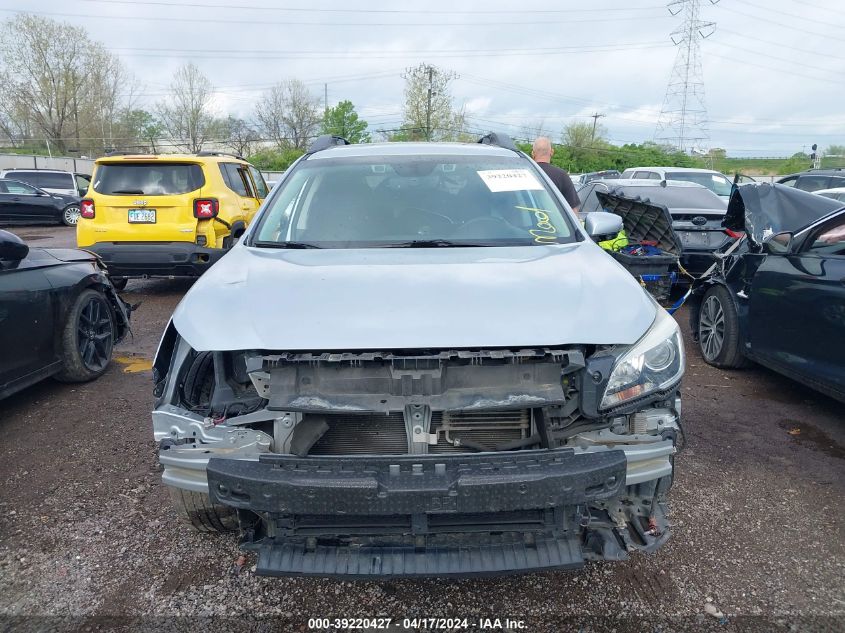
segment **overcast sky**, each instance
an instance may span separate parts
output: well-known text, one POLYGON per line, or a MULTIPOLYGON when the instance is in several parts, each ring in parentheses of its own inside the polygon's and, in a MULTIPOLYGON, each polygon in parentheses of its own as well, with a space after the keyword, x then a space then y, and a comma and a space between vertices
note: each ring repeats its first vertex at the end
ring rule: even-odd
MULTIPOLYGON (((393 128, 401 124, 403 69, 426 61, 459 73, 452 90, 457 105, 465 105, 473 129, 501 129, 525 137, 540 123, 556 139, 565 122, 592 121, 588 115, 598 112, 612 142, 639 142, 652 139, 676 53, 669 34, 682 26, 682 16, 671 16, 664 0, 468 0, 388 1, 340 0, 0 0, 0 18, 27 11, 80 25, 121 59, 139 81, 142 105, 150 106, 164 96, 173 71, 188 60, 196 63, 215 85, 215 109, 249 118, 258 94, 276 81, 293 77, 303 80, 321 97, 327 82, 329 105, 349 98, 374 130, 393 128)), ((702 66, 710 124, 710 147, 725 147, 732 156, 786 156, 815 144, 845 144, 845 17, 842 0, 722 0, 716 4, 701 0, 701 20, 716 22, 715 32, 701 42, 702 66)))

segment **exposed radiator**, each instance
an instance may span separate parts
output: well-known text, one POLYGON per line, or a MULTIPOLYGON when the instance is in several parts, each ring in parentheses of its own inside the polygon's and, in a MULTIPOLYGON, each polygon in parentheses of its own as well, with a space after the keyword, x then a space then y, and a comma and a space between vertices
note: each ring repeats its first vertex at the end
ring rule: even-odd
POLYGON ((405 423, 401 412, 386 414, 343 414, 326 416, 329 429, 315 444, 308 453, 312 455, 394 454, 408 454, 408 447, 405 423))
MULTIPOLYGON (((428 446, 428 453, 447 453, 476 452, 473 448, 454 444, 455 440, 466 440, 477 445, 493 448, 509 442, 525 438, 531 435, 531 417, 529 409, 516 410, 497 410, 470 412, 433 412, 430 433, 438 433, 438 444, 428 446)), ((408 454, 406 428, 402 413, 397 412, 386 415, 378 414, 342 414, 325 416, 330 429, 315 443, 310 451, 311 455, 408 454)))
POLYGON ((497 410, 470 412, 460 411, 444 413, 440 421, 432 420, 432 433, 438 432, 438 443, 429 447, 429 453, 464 452, 474 452, 472 448, 454 445, 454 440, 467 440, 477 445, 482 445, 491 449, 503 444, 528 437, 531 433, 531 424, 530 409, 519 410, 497 410))

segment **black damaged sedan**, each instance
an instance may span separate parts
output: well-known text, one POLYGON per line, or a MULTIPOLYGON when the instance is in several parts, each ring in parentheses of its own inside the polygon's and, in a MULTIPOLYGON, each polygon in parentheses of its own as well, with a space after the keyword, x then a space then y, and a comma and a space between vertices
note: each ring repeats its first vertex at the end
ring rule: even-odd
POLYGON ((51 376, 63 382, 82 382, 95 379, 105 371, 111 359, 113 348, 129 331, 129 306, 120 299, 96 257, 82 250, 30 248, 16 235, 0 230, 0 364, 0 399, 51 376))
POLYGON ((724 223, 725 228, 746 233, 743 241, 735 251, 721 260, 720 269, 695 291, 691 312, 692 328, 706 363, 723 368, 739 368, 753 361, 845 402, 845 206, 840 202, 779 184, 755 183, 740 186, 732 196, 724 223))

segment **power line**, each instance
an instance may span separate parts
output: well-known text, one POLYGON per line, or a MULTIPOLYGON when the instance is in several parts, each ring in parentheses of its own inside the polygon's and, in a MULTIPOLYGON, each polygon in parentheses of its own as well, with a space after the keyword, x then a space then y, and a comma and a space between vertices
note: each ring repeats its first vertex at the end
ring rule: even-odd
MULTIPOLYGON (((720 27, 720 33, 728 33, 745 39, 795 51, 809 54, 831 60, 840 60, 845 61, 845 57, 841 57, 830 54, 826 51, 804 49, 795 47, 779 42, 759 38, 743 33, 720 27)), ((769 55, 766 53, 758 53, 762 55, 769 55)))
POLYGON ((723 5, 722 9, 750 18, 770 23, 784 29, 792 31, 797 31, 814 36, 841 42, 845 42, 845 39, 800 28, 794 25, 786 24, 764 17, 737 10, 723 5))
POLYGON ((284 53, 270 53, 246 55, 236 55, 232 53, 219 53, 215 50, 205 51, 209 54, 187 51, 183 53, 178 51, 165 52, 166 49, 156 49, 161 52, 125 52, 121 55, 127 57, 157 58, 222 59, 252 60, 291 59, 323 60, 328 59, 348 59, 352 56, 368 59, 384 59, 411 58, 423 56, 440 59, 482 57, 510 57, 582 54, 666 48, 666 44, 632 44, 617 46, 613 45, 586 47, 565 47, 550 49, 470 49, 450 51, 431 51, 427 50, 411 51, 291 51, 284 53))
POLYGON ((495 14, 563 14, 589 12, 604 13, 611 10, 616 11, 641 11, 663 8, 659 5, 645 7, 621 8, 608 7, 599 9, 545 9, 481 10, 460 10, 450 9, 442 11, 427 9, 414 10, 400 9, 363 9, 357 8, 347 9, 325 8, 299 8, 240 5, 216 4, 193 2, 165 2, 158 0, 81 0, 87 2, 92 2, 104 4, 165 6, 170 8, 177 7, 230 9, 241 10, 260 10, 281 12, 324 13, 383 14, 420 14, 441 13, 466 15, 495 14))
MULTIPOLYGON (((818 24, 825 26, 844 26, 841 24, 832 23, 828 20, 821 20, 810 18, 797 14, 783 11, 784 10, 778 10, 778 14, 788 18, 801 20, 818 24)), ((759 9, 770 10, 770 7, 766 7, 747 0, 734 0, 734 1, 759 9)))
POLYGON ((88 20, 148 21, 169 23, 180 22, 195 24, 238 24, 260 26, 304 26, 327 27, 343 26, 354 27, 424 27, 435 26, 468 27, 474 29, 485 26, 495 26, 504 27, 538 25, 585 23, 604 23, 610 21, 621 21, 628 22, 634 20, 653 21, 657 18, 653 16, 611 17, 555 20, 541 19, 529 21, 473 22, 389 22, 335 21, 331 22, 322 20, 307 22, 284 20, 265 20, 183 17, 170 16, 166 17, 156 16, 123 16, 96 14, 85 14, 0 8, 0 11, 12 13, 68 18, 81 18, 88 20))

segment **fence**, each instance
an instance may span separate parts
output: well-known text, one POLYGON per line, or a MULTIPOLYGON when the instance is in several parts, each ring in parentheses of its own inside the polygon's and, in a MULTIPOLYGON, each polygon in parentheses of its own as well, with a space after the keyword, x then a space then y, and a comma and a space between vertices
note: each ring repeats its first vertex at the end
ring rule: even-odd
POLYGON ((34 155, 0 154, 0 169, 24 168, 49 169, 62 170, 87 174, 91 174, 93 168, 94 160, 85 158, 63 157, 53 157, 34 155))

